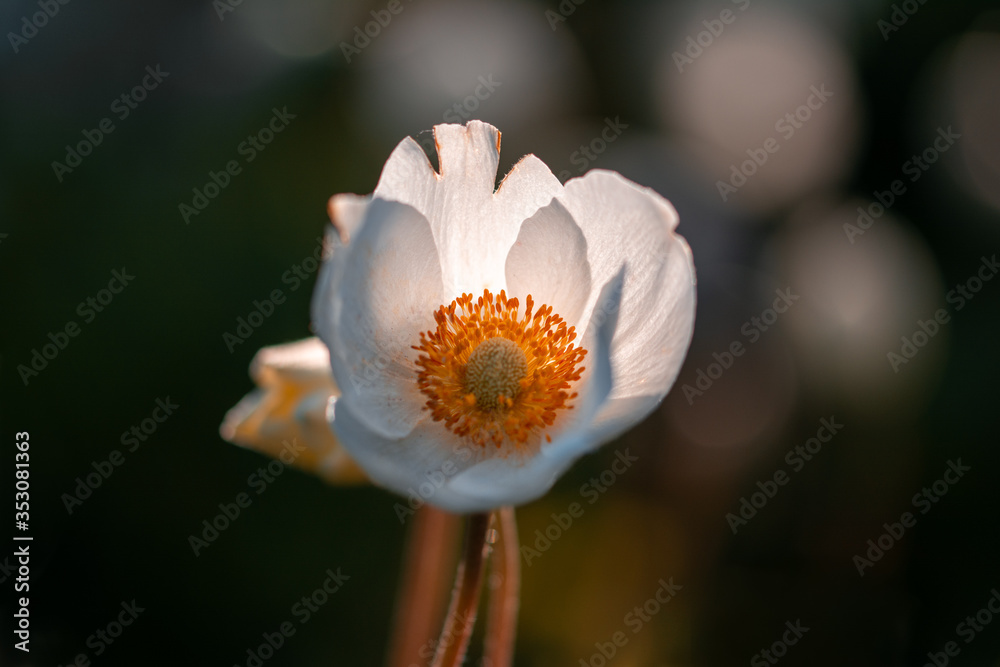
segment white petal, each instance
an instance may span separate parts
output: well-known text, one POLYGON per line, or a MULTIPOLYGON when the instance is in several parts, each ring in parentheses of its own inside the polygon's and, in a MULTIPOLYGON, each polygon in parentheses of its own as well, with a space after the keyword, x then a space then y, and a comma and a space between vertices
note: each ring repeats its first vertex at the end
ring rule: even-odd
POLYGON ((664 398, 664 393, 655 395, 635 396, 620 398, 608 398, 601 406, 590 426, 589 437, 602 443, 610 442, 620 436, 645 419, 657 408, 664 398))
POLYGON ((505 177, 495 195, 495 208, 503 212, 515 221, 516 228, 539 208, 547 204, 555 197, 563 192, 563 186, 543 161, 531 154, 525 156, 514 165, 505 177))
POLYGON ((580 395, 570 416, 564 423, 553 442, 542 446, 542 451, 550 457, 574 459, 587 451, 603 443, 591 426, 595 418, 613 390, 614 367, 611 357, 613 343, 619 323, 626 269, 624 265, 615 276, 600 290, 597 302, 581 342, 588 353, 584 361, 586 368, 577 389, 580 395))
POLYGON ((508 250, 514 243, 522 221, 560 192, 562 187, 544 164, 532 155, 516 164, 495 194, 494 188, 498 166, 500 136, 496 128, 477 120, 464 125, 438 125, 434 129, 441 173, 436 174, 420 147, 411 138, 401 142, 386 163, 374 194, 377 197, 409 204, 425 215, 430 223, 441 261, 443 282, 448 300, 465 292, 476 294, 487 288, 497 292, 505 286, 504 266, 508 250))
POLYGON ((389 200, 408 204, 420 211, 431 220, 428 214, 432 209, 438 186, 439 176, 434 170, 424 151, 414 139, 407 137, 398 144, 385 163, 373 196, 389 200))
POLYGON ((571 325, 579 321, 591 292, 591 281, 585 237, 568 212, 558 200, 554 200, 522 223, 518 236, 506 259, 506 280, 508 297, 517 297, 523 305, 526 295, 531 294, 536 304, 551 305, 555 312, 571 325))
POLYGON ((219 432, 224 439, 294 465, 309 472, 318 474, 332 484, 362 483, 366 478, 335 438, 325 418, 326 402, 337 391, 330 367, 329 354, 325 344, 316 337, 282 345, 265 347, 258 352, 251 364, 251 374, 259 388, 246 396, 227 413, 219 432))
POLYGON ((352 194, 339 194, 331 197, 328 202, 328 215, 332 224, 339 234, 343 243, 346 244, 359 228, 363 220, 367 208, 371 201, 371 196, 364 196, 352 194))
POLYGON ((410 348, 418 343, 420 332, 434 328, 433 312, 442 304, 441 271, 428 222, 418 211, 406 205, 375 199, 369 206, 359 231, 346 248, 344 259, 327 278, 334 283, 334 292, 316 303, 315 320, 321 336, 331 350, 331 365, 343 399, 367 428, 388 437, 398 437, 408 433, 419 420, 427 416, 422 410, 425 401, 417 387, 416 351, 410 348))
MULTIPOLYGON (((678 218, 671 204, 648 188, 642 188, 613 172, 595 170, 566 184, 565 195, 560 198, 586 236, 592 276, 595 285, 605 281, 626 261, 628 265, 618 331, 612 350, 615 385, 610 398, 640 396, 664 396, 676 378, 693 333, 695 302, 695 276, 690 250, 683 238, 674 233, 678 218)), ((593 309, 588 305, 585 316, 593 309)))
POLYGON ((259 385, 268 386, 279 380, 295 383, 305 388, 318 384, 325 385, 331 383, 330 357, 327 346, 316 336, 291 343, 260 348, 252 360, 250 366, 250 375, 259 385))
POLYGON ((331 427, 326 418, 326 409, 331 396, 326 392, 316 391, 304 397, 295 410, 295 418, 301 429, 301 438, 296 443, 306 447, 306 452, 295 459, 295 464, 310 472, 315 473, 329 483, 338 484, 354 483, 367 481, 367 477, 340 442, 335 440, 331 427), (331 440, 336 441, 336 446, 328 446, 331 440))
POLYGON ((277 445, 284 437, 293 437, 297 422, 297 415, 293 415, 295 400, 312 392, 328 396, 336 390, 330 367, 329 354, 325 345, 317 338, 309 338, 291 343, 261 348, 251 361, 250 374, 258 388, 241 399, 238 404, 228 411, 220 428, 220 435, 228 441, 254 445, 264 443, 263 449, 277 445))
POLYGON ((551 457, 540 453, 525 462, 512 458, 497 458, 486 460, 455 476, 448 485, 449 500, 462 502, 459 509, 441 506, 455 512, 484 512, 504 506, 517 506, 533 501, 546 493, 558 478, 571 466, 575 459, 566 457, 551 457))
POLYGON ((331 399, 327 414, 335 433, 353 458, 365 471, 373 482, 403 496, 413 497, 454 513, 486 512, 502 506, 522 504, 541 496, 572 461, 538 455, 526 462, 511 458, 482 459, 484 452, 449 433, 441 422, 426 420, 417 425, 409 434, 399 439, 388 439, 367 429, 352 411, 339 400, 331 399))
POLYGON ((316 331, 327 331, 327 336, 331 336, 329 319, 323 315, 329 315, 329 307, 343 268, 343 261, 350 238, 357 233, 362 224, 372 197, 349 194, 339 194, 331 197, 328 202, 328 214, 332 225, 326 229, 323 253, 324 261, 320 268, 311 301, 311 318, 316 331))
POLYGON ((690 248, 682 237, 672 234, 657 281, 651 280, 637 286, 633 294, 626 294, 619 335, 613 348, 612 361, 615 368, 615 388, 612 398, 657 395, 662 399, 676 380, 693 336, 696 300, 694 267, 690 248))
POLYGON ((344 402, 333 397, 329 402, 327 416, 336 435, 350 455, 365 471, 373 482, 403 496, 414 494, 433 505, 455 512, 470 512, 492 509, 471 504, 463 495, 455 493, 447 483, 452 477, 475 463, 482 454, 445 429, 443 423, 428 419, 419 423, 404 437, 397 439, 387 438, 370 430, 344 402))

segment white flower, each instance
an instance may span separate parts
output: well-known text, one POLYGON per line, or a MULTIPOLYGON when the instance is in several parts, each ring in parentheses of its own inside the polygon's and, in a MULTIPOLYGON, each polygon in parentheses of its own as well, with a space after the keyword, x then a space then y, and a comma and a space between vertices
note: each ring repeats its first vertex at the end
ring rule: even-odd
POLYGON ((228 412, 220 429, 221 436, 228 441, 250 448, 317 475, 330 483, 347 484, 363 482, 366 478, 331 432, 325 418, 327 402, 337 391, 331 375, 328 350, 318 338, 310 338, 289 344, 265 347, 258 351, 251 363, 250 373, 259 388, 246 396, 228 412))
POLYGON ((674 231, 679 217, 668 201, 610 171, 594 171, 562 185, 539 159, 530 154, 518 162, 494 192, 501 136, 495 127, 474 120, 466 125, 439 125, 433 129, 441 171, 437 174, 416 142, 406 138, 391 154, 372 196, 338 195, 330 199, 332 254, 321 270, 313 300, 314 326, 331 351, 332 370, 342 395, 331 400, 327 415, 339 440, 376 484, 454 512, 475 512, 527 502, 541 496, 576 459, 638 423, 658 405, 676 379, 692 335, 695 307, 695 275, 690 249, 674 231))

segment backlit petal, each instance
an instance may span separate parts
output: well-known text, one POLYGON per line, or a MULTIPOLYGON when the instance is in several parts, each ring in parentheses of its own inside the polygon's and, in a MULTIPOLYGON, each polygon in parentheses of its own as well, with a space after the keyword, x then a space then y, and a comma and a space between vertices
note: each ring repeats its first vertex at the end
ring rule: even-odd
MULTIPOLYGON (((678 217, 670 203, 648 188, 642 188, 613 172, 591 171, 585 177, 568 181, 562 201, 586 236, 590 266, 595 285, 605 281, 624 263, 628 264, 618 331, 611 351, 615 377, 612 398, 636 396, 664 396, 676 378, 693 333, 695 307, 694 268, 689 248, 683 238, 674 233, 678 217)), ((592 305, 585 310, 586 317, 592 309, 592 305)))
POLYGON ((434 130, 441 174, 436 174, 419 146, 411 139, 404 140, 390 156, 374 193, 376 197, 409 204, 422 213, 430 223, 441 261, 443 283, 448 300, 465 292, 481 293, 483 289, 498 291, 505 287, 504 267, 508 251, 515 241, 522 222, 561 191, 561 185, 544 164, 532 155, 518 163, 509 173, 500 189, 494 192, 499 159, 500 134, 495 128, 477 120, 464 125, 437 125, 434 130))
POLYGON ((330 368, 329 356, 326 346, 316 337, 292 343, 261 348, 251 363, 250 373, 259 388, 247 395, 227 413, 219 432, 224 439, 275 458, 282 456, 297 467, 318 475, 330 483, 346 484, 365 481, 365 476, 337 441, 325 419, 325 404, 336 391, 330 368))
POLYGON ((415 365, 416 351, 410 348, 419 340, 419 333, 434 326, 433 311, 441 302, 441 271, 427 219, 413 208, 402 204, 375 199, 369 206, 360 229, 347 247, 342 266, 342 275, 329 277, 335 284, 335 291, 317 305, 316 327, 332 352, 331 365, 343 398, 366 427, 387 437, 398 437, 407 433, 426 413, 422 411, 425 400, 417 390, 415 365))
POLYGON ((570 323, 579 322, 590 295, 591 282, 586 239, 564 206, 555 199, 523 222, 517 238, 506 259, 507 295, 517 297, 523 302, 530 293, 536 302, 551 305, 557 313, 570 323))

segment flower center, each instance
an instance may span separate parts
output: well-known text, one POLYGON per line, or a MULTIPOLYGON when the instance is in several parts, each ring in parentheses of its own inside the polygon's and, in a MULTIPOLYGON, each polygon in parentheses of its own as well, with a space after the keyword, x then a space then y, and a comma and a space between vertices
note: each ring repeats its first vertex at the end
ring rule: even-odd
POLYGON ((477 404, 481 409, 496 409, 516 397, 520 389, 520 381, 527 376, 527 357, 517 344, 505 338, 495 337, 480 343, 470 355, 465 369, 465 384, 468 392, 475 396, 477 404))
POLYGON ((508 299, 502 290, 497 296, 485 289, 483 296, 476 299, 470 294, 464 294, 447 306, 442 305, 434 314, 437 330, 420 333, 420 344, 412 347, 419 351, 417 385, 428 399, 424 408, 431 412, 434 421, 442 421, 449 431, 480 446, 490 443, 498 448, 508 444, 519 450, 543 437, 552 440, 544 431, 555 422, 559 411, 573 408, 568 403, 578 395, 570 390, 585 369, 579 365, 587 351, 574 344, 576 331, 544 304, 536 310, 531 296, 527 296, 524 314, 520 316, 518 298, 508 299))

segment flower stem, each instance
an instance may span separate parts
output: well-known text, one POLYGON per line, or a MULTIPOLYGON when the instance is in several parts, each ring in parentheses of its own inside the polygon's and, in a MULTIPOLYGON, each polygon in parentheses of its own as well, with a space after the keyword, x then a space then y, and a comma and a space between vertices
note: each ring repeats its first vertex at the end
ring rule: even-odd
POLYGON ((469 515, 464 552, 456 574, 456 581, 449 609, 432 664, 433 667, 458 667, 463 661, 474 627, 480 594, 486 545, 486 538, 491 518, 489 513, 469 515))
POLYGON ((513 660, 514 647, 519 606, 520 570, 520 560, 519 543, 514 508, 504 507, 497 511, 499 537, 492 556, 492 571, 490 577, 490 599, 484 653, 484 664, 494 667, 510 667, 513 660))
POLYGON ((399 596, 397 600, 390 654, 389 667, 404 667, 422 663, 421 650, 428 641, 432 639, 444 612, 446 600, 447 575, 454 560, 452 549, 458 533, 459 516, 426 505, 415 512, 404 556, 404 569, 399 596))

